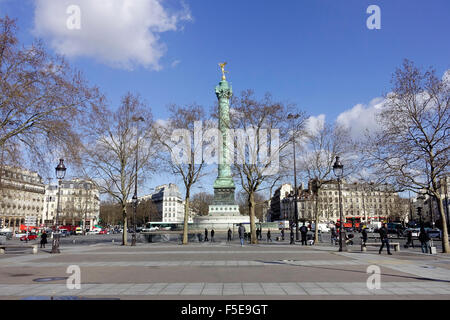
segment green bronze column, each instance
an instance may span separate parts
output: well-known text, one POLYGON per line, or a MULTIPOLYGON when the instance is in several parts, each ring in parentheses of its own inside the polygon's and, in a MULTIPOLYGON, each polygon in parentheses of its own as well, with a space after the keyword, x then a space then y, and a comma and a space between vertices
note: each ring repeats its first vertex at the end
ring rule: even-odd
POLYGON ((219 64, 222 69, 222 80, 215 89, 215 92, 219 102, 219 130, 222 137, 222 142, 219 146, 219 155, 218 176, 214 184, 214 195, 215 193, 214 202, 216 204, 235 204, 234 197, 235 185, 231 173, 231 161, 229 151, 229 137, 229 127, 230 117, 229 113, 230 105, 230 101, 232 94, 232 87, 226 80, 224 67, 226 63, 219 64))

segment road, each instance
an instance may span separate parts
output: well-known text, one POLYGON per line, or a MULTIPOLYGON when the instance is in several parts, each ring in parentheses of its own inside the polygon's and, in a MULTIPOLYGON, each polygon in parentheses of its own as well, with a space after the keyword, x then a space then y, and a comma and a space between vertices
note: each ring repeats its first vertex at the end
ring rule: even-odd
POLYGON ((350 252, 338 252, 337 246, 330 246, 324 234, 324 242, 316 246, 290 245, 287 239, 283 242, 261 242, 256 245, 245 244, 242 248, 236 238, 230 243, 225 241, 225 234, 218 233, 215 242, 193 242, 187 245, 180 245, 178 241, 152 243, 138 242, 135 247, 121 245, 121 234, 79 236, 64 238, 61 243, 61 254, 50 254, 51 245, 34 255, 24 251, 0 255, 0 299, 29 299, 37 296, 58 297, 66 296, 123 299, 163 299, 188 300, 231 299, 241 300, 250 299, 266 300, 289 299, 304 300, 317 299, 450 299, 450 257, 442 254, 430 255, 420 253, 420 248, 395 251, 392 256, 378 255, 378 248, 370 247, 367 252, 361 252, 359 245, 349 246, 350 252), (68 288, 66 282, 71 273, 67 273, 69 265, 80 269, 81 288, 77 289, 68 288), (380 268, 380 289, 368 288, 367 282, 371 274, 367 271, 370 266, 380 268))

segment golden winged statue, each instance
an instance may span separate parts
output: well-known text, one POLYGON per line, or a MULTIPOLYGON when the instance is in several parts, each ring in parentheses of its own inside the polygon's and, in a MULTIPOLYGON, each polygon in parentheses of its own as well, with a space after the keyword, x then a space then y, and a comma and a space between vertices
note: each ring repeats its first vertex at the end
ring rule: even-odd
POLYGON ((220 69, 221 67, 222 75, 222 80, 226 80, 225 73, 227 73, 229 72, 224 70, 226 69, 224 69, 227 64, 227 62, 222 62, 224 63, 219 63, 220 69))

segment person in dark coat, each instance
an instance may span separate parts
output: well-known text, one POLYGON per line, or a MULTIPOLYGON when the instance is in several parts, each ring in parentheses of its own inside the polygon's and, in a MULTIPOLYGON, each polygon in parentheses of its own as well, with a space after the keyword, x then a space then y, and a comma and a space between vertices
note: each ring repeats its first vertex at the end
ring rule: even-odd
POLYGON ((270 228, 267 233, 267 242, 270 242, 268 241, 272 242, 271 237, 271 235, 270 228))
POLYGON ((384 222, 382 226, 379 230, 380 238, 381 242, 381 246, 379 250, 379 254, 381 254, 382 250, 386 244, 388 255, 392 255, 390 251, 390 247, 388 235, 388 231, 384 222))
POLYGON ((332 228, 331 231, 331 242, 334 246, 336 244, 337 240, 337 233, 335 228, 332 228))
POLYGON ((361 232, 362 236, 362 244, 365 246, 366 243, 368 238, 367 232, 367 228, 365 227, 364 226, 361 232))
POLYGON ((301 232, 301 241, 302 245, 307 245, 307 236, 308 228, 306 227, 304 221, 302 226, 301 226, 299 231, 301 232))
POLYGON ((47 233, 44 231, 41 236, 40 246, 41 248, 45 248, 45 244, 47 243, 47 233))
POLYGON ((256 234, 256 238, 259 239, 259 237, 261 230, 258 228, 257 227, 256 234))
POLYGON ((228 230, 227 236, 227 240, 229 243, 232 239, 232 232, 230 228, 228 230))
POLYGON ((210 235, 211 233, 211 242, 214 242, 214 236, 215 232, 214 229, 212 229, 210 235))
POLYGON ((204 241, 209 241, 208 238, 208 231, 206 227, 205 230, 205 237, 204 241))
POLYGON ((281 229, 281 240, 284 241, 284 236, 285 234, 284 229, 281 229))
MULTIPOLYGON (((428 234, 425 230, 423 226, 422 226, 420 230, 419 237, 418 237, 420 242, 421 242, 422 253, 428 253, 428 249, 430 246, 430 238, 428 234)), ((431 254, 431 249, 430 252, 431 254)))
POLYGON ((240 240, 241 246, 243 246, 244 242, 245 231, 245 227, 241 224, 238 229, 238 232, 240 240))
POLYGON ((294 226, 291 226, 290 231, 290 244, 295 244, 294 235, 294 226))
POLYGON ((412 246, 410 247, 414 248, 414 245, 412 236, 412 232, 410 229, 407 233, 407 246, 412 246))

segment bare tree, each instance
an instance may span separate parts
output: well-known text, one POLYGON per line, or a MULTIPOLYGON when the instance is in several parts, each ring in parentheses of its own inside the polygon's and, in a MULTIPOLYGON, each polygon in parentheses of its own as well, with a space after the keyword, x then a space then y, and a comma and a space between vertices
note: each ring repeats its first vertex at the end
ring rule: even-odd
POLYGON ((86 142, 84 148, 85 176, 96 185, 100 193, 109 195, 113 200, 121 206, 123 223, 123 234, 122 245, 127 245, 127 203, 135 185, 137 172, 140 171, 140 182, 144 181, 146 177, 153 169, 151 159, 156 155, 156 150, 152 136, 152 128, 153 122, 151 110, 142 102, 140 96, 129 93, 123 97, 120 107, 114 112, 99 107, 86 124, 86 142), (136 149, 139 149, 138 160, 138 167, 136 167, 136 149), (139 128, 139 120, 144 124, 139 128))
MULTIPOLYGON (((257 192, 254 196, 255 201, 254 205, 255 211, 255 217, 261 221, 264 219, 264 211, 265 201, 266 201, 264 197, 261 193, 257 192)), ((249 206, 247 193, 240 191, 242 192, 238 193, 237 200, 237 204, 239 205, 239 209, 242 215, 250 215, 249 210, 249 206)))
POLYGON ((162 156, 163 161, 166 165, 167 171, 182 178, 185 189, 185 206, 183 236, 183 244, 188 244, 188 224, 190 209, 190 195, 192 187, 198 182, 204 174, 206 163, 203 154, 204 140, 200 137, 195 137, 196 133, 196 125, 201 125, 203 130, 208 128, 210 124, 204 121, 206 117, 203 107, 195 105, 182 106, 172 105, 169 108, 170 115, 167 123, 157 126, 155 132, 157 138, 162 147, 165 151, 162 156))
POLYGON ((266 94, 261 100, 257 100, 250 89, 241 93, 240 97, 232 97, 231 104, 230 128, 234 130, 234 160, 232 167, 234 175, 238 177, 241 186, 247 196, 248 210, 250 217, 251 242, 257 244, 255 220, 256 193, 265 188, 270 188, 271 184, 283 170, 284 165, 292 163, 286 148, 292 139, 289 130, 291 126, 301 133, 305 119, 304 113, 299 113, 294 125, 287 119, 287 115, 295 110, 293 105, 273 101, 271 94, 266 94))
POLYGON ((192 208, 198 215, 205 216, 203 215, 208 215, 209 211, 209 205, 213 205, 214 195, 208 193, 202 192, 201 192, 194 195, 191 202, 192 208))
POLYGON ((319 207, 319 196, 322 186, 334 180, 333 173, 333 166, 336 156, 340 156, 346 159, 346 166, 345 174, 349 175, 353 172, 353 168, 350 153, 353 149, 349 131, 338 125, 333 125, 328 123, 324 123, 317 128, 313 128, 306 133, 302 140, 302 147, 300 161, 299 165, 300 169, 311 184, 310 189, 315 202, 314 214, 315 226, 315 239, 318 239, 318 225, 320 216, 319 207))
POLYGON ((450 101, 450 84, 448 79, 441 80, 436 77, 434 69, 423 72, 415 66, 411 61, 405 60, 402 67, 397 69, 393 77, 393 88, 391 93, 386 96, 385 105, 377 116, 381 129, 369 137, 364 149, 369 164, 373 169, 376 177, 395 186, 400 190, 410 190, 417 193, 424 191, 429 195, 437 200, 443 229, 443 253, 450 253, 447 224, 443 206, 443 199, 438 187, 438 179, 448 175, 450 139, 449 125, 450 121, 449 105, 450 101))
POLYGON ((0 149, 2 156, 0 160, 14 163, 19 161, 20 157, 33 161, 36 166, 41 166, 41 169, 48 169, 45 165, 49 154, 63 154, 76 164, 79 159, 80 143, 79 133, 77 129, 83 114, 88 111, 92 105, 100 104, 103 99, 97 88, 89 87, 79 71, 73 70, 62 57, 49 55, 43 43, 36 41, 28 47, 21 47, 17 38, 16 21, 6 17, 0 19, 0 89, 1 93, 0 100, 0 149))

